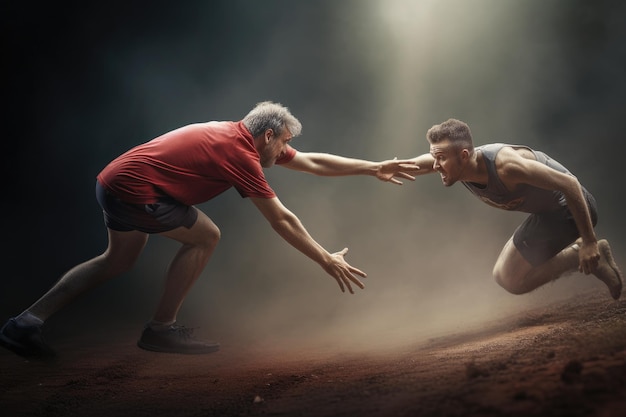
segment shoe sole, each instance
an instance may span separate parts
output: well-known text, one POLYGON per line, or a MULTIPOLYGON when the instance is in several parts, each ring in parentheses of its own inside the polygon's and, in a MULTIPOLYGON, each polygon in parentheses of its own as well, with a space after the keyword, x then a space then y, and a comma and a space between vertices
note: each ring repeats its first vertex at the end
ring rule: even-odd
POLYGON ((20 345, 16 344, 13 340, 8 338, 3 334, 0 333, 0 345, 1 345, 7 349, 18 355, 23 357, 27 356, 27 353, 24 348, 20 345))
POLYGON ((202 349, 194 349, 186 350, 174 348, 165 348, 162 346, 153 345, 138 341, 137 346, 145 350, 155 352, 168 353, 191 354, 206 354, 216 352, 220 349, 220 344, 210 345, 202 349))
POLYGON ((17 355, 27 359, 36 359, 48 361, 56 358, 56 354, 52 352, 40 352, 36 353, 20 344, 18 344, 11 339, 0 333, 0 344, 4 347, 17 355))
POLYGON ((620 298, 623 285, 623 278, 621 272, 613 258, 611 250, 609 244, 605 241, 599 245, 599 248, 606 260, 609 266, 617 276, 619 282, 619 286, 615 291, 614 288, 609 287, 611 295, 616 301, 620 298))

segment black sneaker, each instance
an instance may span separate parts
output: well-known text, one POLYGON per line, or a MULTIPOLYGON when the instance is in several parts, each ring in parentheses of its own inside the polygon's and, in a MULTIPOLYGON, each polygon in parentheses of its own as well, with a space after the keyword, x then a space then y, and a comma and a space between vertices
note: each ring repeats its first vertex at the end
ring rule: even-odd
POLYGON ((198 354, 210 353, 219 350, 220 345, 215 342, 203 342, 192 337, 193 329, 180 326, 172 325, 169 329, 161 331, 156 331, 148 326, 146 326, 137 344, 140 348, 151 351, 171 353, 198 354))
POLYGON ((42 333, 41 326, 20 326, 14 318, 10 318, 4 325, 0 331, 0 344, 18 355, 28 358, 51 359, 56 356, 55 352, 48 346, 43 337, 42 333))

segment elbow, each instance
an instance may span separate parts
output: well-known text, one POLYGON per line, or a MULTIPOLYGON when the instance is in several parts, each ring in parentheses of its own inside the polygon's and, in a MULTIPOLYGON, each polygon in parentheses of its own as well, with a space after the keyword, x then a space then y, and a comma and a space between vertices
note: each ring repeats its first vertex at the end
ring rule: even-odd
POLYGON ((278 233, 282 235, 285 232, 292 229, 294 224, 299 221, 297 217, 292 213, 288 211, 281 213, 281 215, 274 218, 270 220, 270 224, 273 229, 278 233))
POLYGON ((569 195, 573 197, 578 197, 583 195, 582 186, 579 181, 574 175, 568 176, 568 181, 566 185, 564 190, 562 190, 566 196, 569 195))
POLYGON ((561 192, 565 195, 566 199, 578 196, 582 193, 582 186, 578 180, 577 177, 571 174, 559 173, 555 177, 556 180, 550 189, 561 192))

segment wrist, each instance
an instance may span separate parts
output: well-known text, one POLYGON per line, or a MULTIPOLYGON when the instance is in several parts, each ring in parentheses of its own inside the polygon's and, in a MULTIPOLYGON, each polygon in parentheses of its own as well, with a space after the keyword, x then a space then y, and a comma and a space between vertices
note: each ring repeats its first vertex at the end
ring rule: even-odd
POLYGON ((581 237, 582 245, 598 244, 597 243, 597 239, 595 235, 591 235, 593 236, 583 237, 581 237))

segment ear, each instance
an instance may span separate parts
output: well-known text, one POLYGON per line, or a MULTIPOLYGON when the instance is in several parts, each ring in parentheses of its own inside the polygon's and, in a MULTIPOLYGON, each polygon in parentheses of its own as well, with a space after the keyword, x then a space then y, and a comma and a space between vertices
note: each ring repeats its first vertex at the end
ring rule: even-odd
POLYGON ((267 145, 271 139, 274 135, 273 129, 269 128, 271 129, 267 129, 264 134, 264 140, 267 145))
POLYGON ((468 149, 464 148, 461 152, 461 158, 464 160, 468 160, 470 156, 470 153, 468 149))

